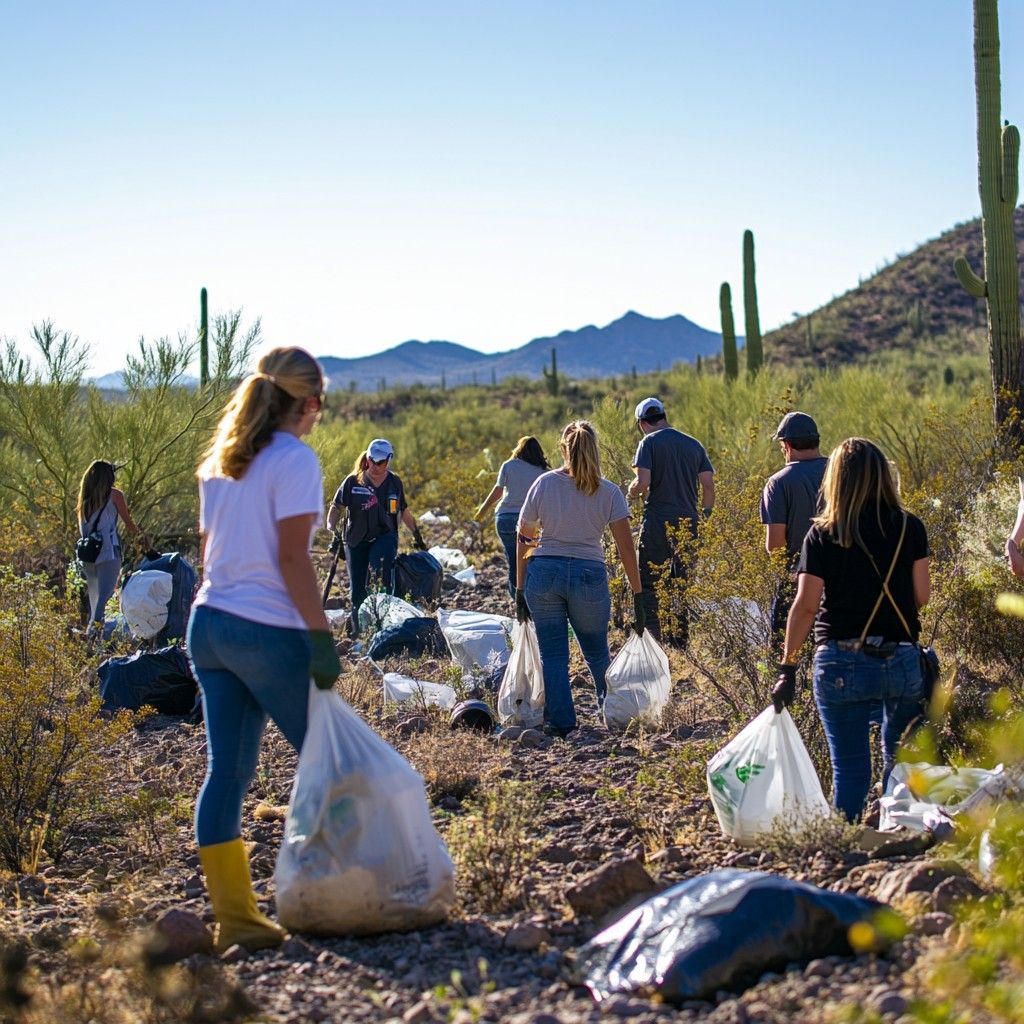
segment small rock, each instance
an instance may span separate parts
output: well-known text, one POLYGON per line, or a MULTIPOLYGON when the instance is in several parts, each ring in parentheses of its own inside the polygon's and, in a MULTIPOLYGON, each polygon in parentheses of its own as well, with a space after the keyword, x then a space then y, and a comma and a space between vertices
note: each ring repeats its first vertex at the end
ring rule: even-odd
POLYGON ((651 895, 658 888, 637 857, 613 860, 592 871, 566 890, 565 897, 577 916, 588 916, 596 918, 621 906, 634 897, 651 895))
POLYGON ((510 726, 501 730, 497 735, 499 741, 505 743, 511 743, 517 741, 524 731, 523 727, 517 726, 510 726))
POLYGON ((405 1011, 402 1017, 404 1024, 425 1024, 435 1019, 433 1011, 429 1003, 425 1000, 421 1000, 405 1011))
POLYGON ((428 723, 426 718, 422 716, 412 716, 399 723, 397 729, 400 736, 408 739, 411 735, 424 733, 428 727, 428 723))
POLYGON ((558 844, 552 844, 540 850, 539 859, 544 862, 560 864, 566 864, 570 863, 576 859, 576 855, 575 851, 568 847, 558 844))
POLYGON ((529 749, 535 749, 540 747, 544 743, 545 737, 541 731, 534 729, 526 729, 518 737, 517 744, 522 747, 529 749))
POLYGON ((948 877, 936 887, 932 895, 932 903, 936 911, 948 914, 960 903, 965 900, 976 899, 984 895, 984 891, 970 877, 948 877))
POLYGON ((628 1019, 641 1016, 649 1012, 651 1007, 645 1002, 624 997, 615 997, 603 1006, 604 1012, 610 1015, 628 1019))
POLYGON ((830 976, 834 973, 834 965, 828 961, 820 958, 811 961, 806 967, 803 972, 805 977, 812 978, 816 977, 821 978, 826 978, 830 976))
POLYGON ((198 953, 213 954, 213 938, 208 928, 198 916, 187 911, 173 909, 165 912, 155 923, 145 941, 144 949, 147 961, 152 965, 163 965, 173 963, 198 953))
POLYGON ((899 1016, 903 1014, 907 1007, 907 999, 895 990, 886 990, 872 995, 868 1001, 869 1007, 880 1015, 884 1016, 888 1015, 899 1016))
POLYGON ((236 963, 244 961, 248 959, 250 955, 249 951, 244 947, 238 944, 234 944, 221 954, 220 959, 226 963, 236 963))
POLYGON ((516 951, 529 952, 536 950, 544 943, 550 941, 551 937, 547 929, 542 926, 528 922, 513 926, 506 934, 504 938, 505 947, 516 951))
POLYGON ((876 889, 875 896, 879 901, 888 902, 903 898, 914 892, 933 893, 942 882, 949 878, 965 876, 965 868, 953 861, 932 861, 913 862, 891 870, 882 877, 876 889))

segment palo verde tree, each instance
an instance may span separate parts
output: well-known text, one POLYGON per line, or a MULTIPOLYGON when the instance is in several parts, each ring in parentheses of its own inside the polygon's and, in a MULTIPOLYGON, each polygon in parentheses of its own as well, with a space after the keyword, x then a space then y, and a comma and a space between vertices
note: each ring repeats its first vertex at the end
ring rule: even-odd
POLYGON ((994 395, 994 414, 997 427, 1008 426, 1019 443, 1024 441, 1024 428, 1019 415, 1024 409, 1024 373, 1020 315, 1020 279, 1013 217, 1018 193, 1019 131, 1015 126, 1001 123, 999 26, 997 0, 974 0, 974 39, 979 191, 981 200, 984 253, 983 277, 977 276, 963 256, 956 259, 953 267, 964 288, 975 298, 986 298, 991 376, 994 395))

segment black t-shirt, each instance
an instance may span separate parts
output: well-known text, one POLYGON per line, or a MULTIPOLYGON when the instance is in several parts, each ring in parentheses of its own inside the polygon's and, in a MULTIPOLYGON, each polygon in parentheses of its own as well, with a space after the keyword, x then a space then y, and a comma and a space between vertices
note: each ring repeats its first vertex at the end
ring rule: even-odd
POLYGON ((347 520, 344 533, 344 543, 351 547, 366 541, 370 541, 389 532, 397 532, 399 515, 407 508, 403 485, 399 477, 389 471, 382 483, 376 487, 367 478, 365 483, 360 483, 355 475, 347 476, 333 498, 333 505, 347 509, 347 520))
MULTIPOLYGON (((881 591, 882 581, 889 569, 900 536, 901 514, 898 510, 883 512, 884 533, 873 511, 866 513, 859 523, 862 540, 874 559, 877 571, 863 550, 855 543, 849 548, 840 547, 820 526, 812 525, 804 540, 798 571, 824 579, 824 589, 814 628, 815 641, 858 639, 881 591)), ((897 562, 889 582, 889 589, 911 629, 909 637, 888 597, 884 598, 868 630, 868 636, 881 636, 886 641, 917 641, 921 629, 914 594, 912 569, 914 562, 929 556, 926 528, 917 517, 907 512, 906 532, 897 562)))

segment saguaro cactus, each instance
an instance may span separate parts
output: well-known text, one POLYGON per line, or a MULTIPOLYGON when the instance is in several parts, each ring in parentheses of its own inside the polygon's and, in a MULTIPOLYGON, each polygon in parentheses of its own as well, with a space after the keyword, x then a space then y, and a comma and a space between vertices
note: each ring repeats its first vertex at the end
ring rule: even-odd
POLYGON ((553 347, 551 350, 551 368, 543 367, 543 374, 544 378, 549 393, 553 396, 559 395, 559 379, 557 365, 557 350, 553 347))
POLYGON ((746 359, 748 372, 756 375, 763 363, 763 350, 759 319, 755 276, 754 241, 752 232, 748 229, 743 234, 743 267, 746 359))
POLYGON ((1024 427, 1015 412, 1022 409, 1024 386, 1021 334, 1019 268, 1014 226, 1014 213, 1018 192, 1019 131, 1015 126, 1001 123, 999 32, 997 0, 974 0, 974 39, 979 191, 981 201, 984 250, 984 279, 977 275, 962 256, 954 260, 954 270, 968 294, 987 300, 990 366, 994 397, 994 414, 997 427, 1011 421, 1018 441, 1024 440, 1024 427))
POLYGON ((723 344, 723 365, 726 378, 732 381, 738 377, 738 359, 735 326, 732 308, 730 284, 723 282, 720 289, 720 308, 723 344))
POLYGON ((209 381, 209 340, 208 317, 208 300, 207 289, 203 287, 200 294, 200 386, 205 387, 209 381))

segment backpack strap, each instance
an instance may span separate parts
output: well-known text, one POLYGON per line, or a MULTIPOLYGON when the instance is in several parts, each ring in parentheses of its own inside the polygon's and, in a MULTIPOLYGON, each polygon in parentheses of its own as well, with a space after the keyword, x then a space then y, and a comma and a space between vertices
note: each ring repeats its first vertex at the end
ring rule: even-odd
POLYGON ((912 634, 906 619, 894 598, 889 588, 889 583, 901 552, 905 536, 907 523, 907 513, 901 510, 902 516, 901 531, 893 557, 884 579, 873 557, 867 549, 863 548, 875 571, 882 580, 882 587, 871 613, 868 618, 858 642, 861 648, 864 644, 870 627, 884 599, 888 598, 909 638, 912 639, 912 634))
POLYGON ((88 536, 96 530, 99 520, 110 501, 109 495, 108 498, 100 507, 95 516, 91 525, 85 532, 80 535, 84 538, 88 536))

